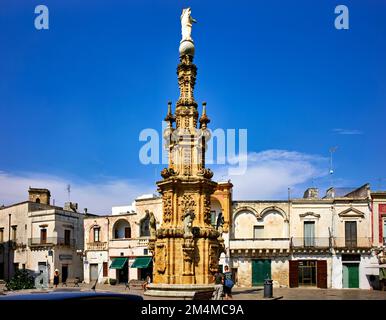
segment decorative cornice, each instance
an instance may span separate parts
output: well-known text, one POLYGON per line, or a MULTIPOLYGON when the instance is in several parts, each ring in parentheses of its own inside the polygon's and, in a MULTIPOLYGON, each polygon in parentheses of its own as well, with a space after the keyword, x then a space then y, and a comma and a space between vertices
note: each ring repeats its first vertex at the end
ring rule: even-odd
POLYGON ((363 218, 365 217, 365 213, 353 207, 351 207, 339 213, 338 214, 339 217, 359 217, 363 218))
POLYGON ((320 218, 320 214, 319 214, 312 212, 305 212, 307 213, 298 214, 300 215, 298 216, 303 218, 308 216, 312 216, 316 218, 320 218))

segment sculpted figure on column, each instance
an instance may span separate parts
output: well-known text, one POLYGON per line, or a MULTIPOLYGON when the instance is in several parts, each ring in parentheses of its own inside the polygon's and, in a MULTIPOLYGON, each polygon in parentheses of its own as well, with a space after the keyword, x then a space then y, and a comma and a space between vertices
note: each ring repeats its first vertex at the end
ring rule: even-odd
POLYGON ((189 40, 192 41, 191 34, 192 27, 192 23, 196 23, 196 20, 191 17, 191 8, 185 8, 187 9, 183 9, 181 16, 181 22, 182 38, 181 42, 185 40, 189 40))

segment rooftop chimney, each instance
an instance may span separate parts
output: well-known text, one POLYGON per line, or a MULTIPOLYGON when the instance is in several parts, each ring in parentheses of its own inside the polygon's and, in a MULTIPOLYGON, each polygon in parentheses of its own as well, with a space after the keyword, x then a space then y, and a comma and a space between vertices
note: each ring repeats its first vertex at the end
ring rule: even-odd
POLYGON ((78 203, 69 202, 65 202, 64 206, 64 210, 69 211, 77 212, 78 207, 78 203))
POLYGON ((304 193, 303 198, 306 199, 318 199, 319 197, 319 192, 318 188, 312 187, 313 188, 308 188, 304 193))
POLYGON ((50 205, 50 192, 48 189, 38 188, 33 188, 29 187, 28 194, 29 192, 29 201, 39 203, 50 205))

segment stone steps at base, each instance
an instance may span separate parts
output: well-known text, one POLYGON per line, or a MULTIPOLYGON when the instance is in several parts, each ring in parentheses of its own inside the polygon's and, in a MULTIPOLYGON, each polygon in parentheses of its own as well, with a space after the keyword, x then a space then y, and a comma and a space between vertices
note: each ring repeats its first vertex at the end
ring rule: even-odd
POLYGON ((144 295, 148 296, 159 297, 171 297, 185 299, 193 299, 193 297, 195 293, 195 291, 184 291, 166 290, 148 290, 144 292, 144 295))

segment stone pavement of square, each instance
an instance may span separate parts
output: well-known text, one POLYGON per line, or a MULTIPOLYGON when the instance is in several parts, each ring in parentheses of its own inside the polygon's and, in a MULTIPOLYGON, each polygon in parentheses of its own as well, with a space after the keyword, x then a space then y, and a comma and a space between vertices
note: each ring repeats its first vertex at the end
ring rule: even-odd
MULTIPOLYGON (((273 298, 285 300, 386 300, 386 291, 353 289, 328 289, 306 288, 273 288, 273 298)), ((233 300, 264 300, 263 295, 263 288, 259 287, 252 288, 233 288, 233 300)), ((124 285, 116 285, 114 286, 101 284, 97 286, 97 290, 141 295, 146 300, 170 300, 170 298, 164 298, 144 296, 143 294, 143 290, 133 289, 126 289, 124 285)), ((92 285, 82 284, 82 287, 86 289, 91 288, 92 285)))
MULTIPOLYGON (((273 288, 273 298, 280 300, 382 300, 386 301, 386 291, 351 289, 328 289, 306 288, 273 288)), ((145 296, 143 290, 135 289, 128 289, 123 285, 117 285, 98 284, 95 291, 97 291, 132 294, 143 296, 144 300, 174 300, 170 298, 154 297, 145 296)), ((252 288, 233 288, 233 300, 265 300, 263 297, 263 288, 259 287, 252 288)), ((64 287, 60 286, 56 289, 51 288, 48 290, 73 291, 87 291, 91 289, 92 285, 90 284, 81 284, 80 287, 64 287)), ((17 293, 26 293, 37 290, 22 290, 17 293)))

